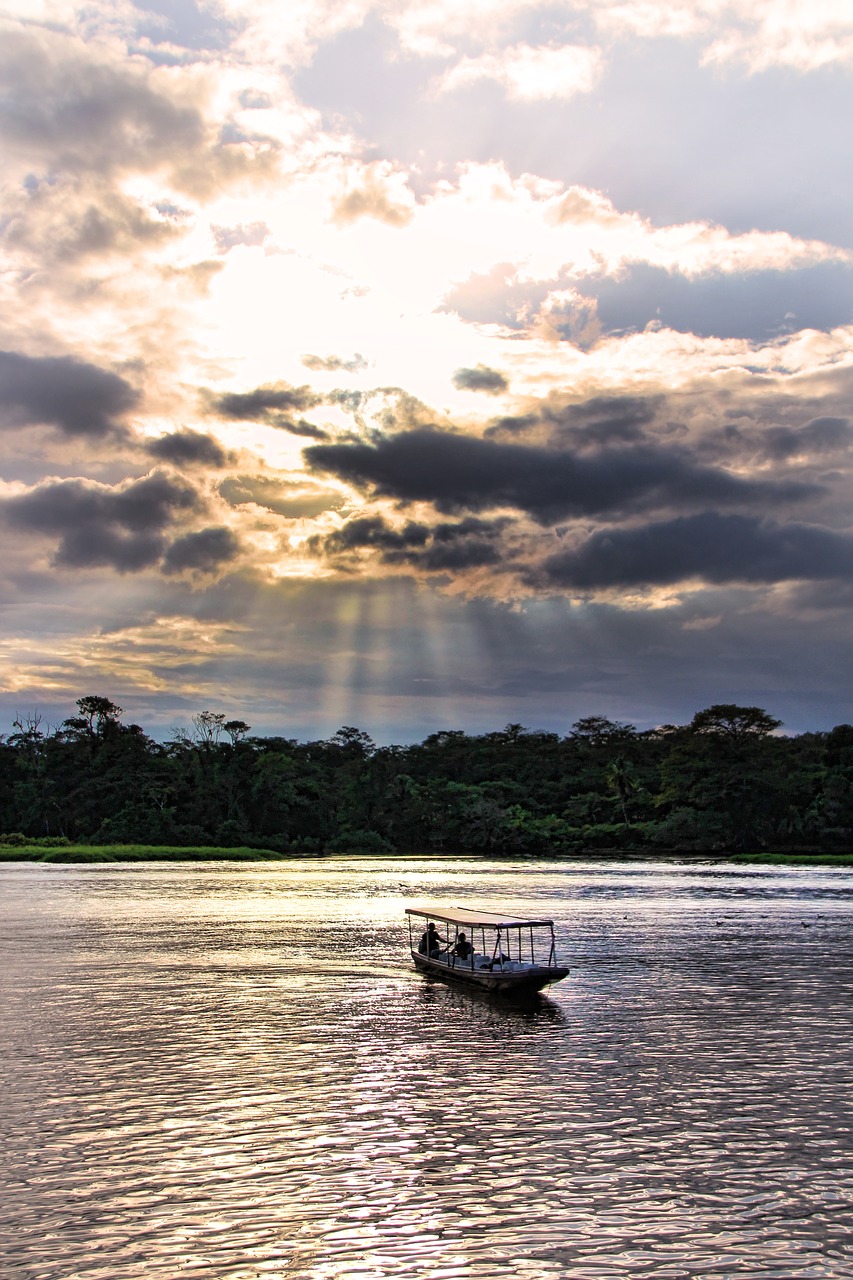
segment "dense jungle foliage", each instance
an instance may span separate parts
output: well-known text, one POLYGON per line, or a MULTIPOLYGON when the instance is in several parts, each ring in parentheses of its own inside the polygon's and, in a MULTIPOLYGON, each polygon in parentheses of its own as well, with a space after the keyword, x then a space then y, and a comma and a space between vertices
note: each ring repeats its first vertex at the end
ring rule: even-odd
POLYGON ((563 856, 588 851, 840 850, 849 848, 853 824, 853 725, 791 737, 774 735, 780 723, 761 708, 718 704, 696 714, 690 724, 639 732, 633 726, 599 717, 580 719, 566 736, 509 725, 501 731, 472 736, 458 729, 434 733, 416 745, 377 747, 363 730, 345 726, 328 740, 303 743, 281 737, 252 737, 249 724, 207 711, 194 717, 192 730, 178 732, 166 744, 153 741, 138 725, 121 723, 122 709, 105 697, 81 697, 77 714, 51 730, 35 715, 15 721, 14 732, 0 742, 0 837, 5 845, 45 836, 101 844, 249 847, 280 852, 377 852, 563 856))

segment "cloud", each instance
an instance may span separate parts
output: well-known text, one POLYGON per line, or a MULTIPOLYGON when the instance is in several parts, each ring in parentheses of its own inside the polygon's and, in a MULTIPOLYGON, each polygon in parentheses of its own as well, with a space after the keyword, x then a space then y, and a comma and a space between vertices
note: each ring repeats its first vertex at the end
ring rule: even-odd
POLYGON ((322 545, 328 553, 344 553, 365 548, 377 549, 388 552, 396 552, 425 546, 429 535, 429 527, 421 523, 409 521, 401 530, 393 529, 382 517, 361 517, 348 522, 340 529, 317 541, 314 545, 322 545))
POLYGON ((501 43, 509 33, 524 25, 525 18, 534 20, 541 7, 541 0, 462 0, 461 4, 453 0, 433 0, 427 5, 404 5, 397 13, 383 8, 396 31, 404 48, 416 52, 425 57, 438 55, 449 56, 457 46, 479 46, 486 39, 492 45, 501 43))
POLYGON ((341 496, 339 492, 321 488, 311 483, 276 480, 265 476, 249 475, 234 475, 226 478, 219 486, 219 492, 226 502, 235 507, 248 504, 255 504, 275 513, 291 519, 308 519, 316 517, 341 503, 341 496))
POLYGON ((500 540, 510 522, 505 519, 489 521, 471 518, 453 523, 441 522, 432 526, 416 521, 410 521, 400 528, 393 528, 379 515, 355 518, 325 537, 316 536, 309 540, 309 549, 333 559, 342 558, 365 551, 376 553, 381 561, 390 566, 404 566, 432 573, 459 573, 471 569, 498 564, 504 559, 500 540))
POLYGON ((240 551, 240 542, 230 529, 221 526, 208 528, 185 535, 175 540, 167 550, 163 560, 163 573, 174 574, 190 571, 202 573, 213 573, 236 559, 240 551))
POLYGON ((297 436, 319 440, 329 440, 329 432, 303 418, 296 421, 282 418, 274 424, 280 429, 297 436))
POLYGON ((162 164, 165 159, 203 147, 206 133, 202 112, 194 102, 170 97, 139 64, 112 62, 104 50, 98 52, 78 41, 52 33, 10 29, 4 32, 0 62, 0 82, 6 92, 0 100, 0 136, 11 149, 24 151, 32 163, 37 156, 60 165, 65 172, 95 171, 102 174, 108 169, 143 168, 162 164))
POLYGON ((199 494, 188 484, 156 472, 146 477, 113 487, 82 479, 46 481, 28 492, 5 500, 3 510, 7 521, 15 528, 59 540, 54 562, 59 566, 72 567, 110 566, 121 572, 135 572, 155 564, 165 549, 165 531, 179 513, 193 511, 200 506, 199 494))
POLYGON ((722 33, 715 38, 703 54, 703 62, 713 65, 741 64, 753 75, 773 67, 788 67, 803 73, 838 64, 849 66, 853 63, 853 20, 846 5, 833 3, 789 5, 782 0, 761 0, 747 11, 734 7, 724 16, 722 33))
POLYGON ((534 46, 519 44, 505 48, 498 53, 485 53, 475 57, 463 57, 432 84, 433 93, 450 93, 484 80, 491 80, 501 85, 509 98, 521 101, 568 99, 580 93, 589 93, 601 75, 602 57, 598 48, 580 45, 534 46))
POLYGON ((802 524, 778 524, 750 516, 707 512, 637 528, 597 531, 575 548, 546 558, 538 581, 561 587, 582 590, 620 587, 668 585, 695 579, 717 584, 740 583, 773 583, 801 579, 853 579, 853 536, 802 524))
POLYGON ((652 424, 663 403, 663 396, 617 395, 599 395, 580 403, 557 406, 547 402, 541 408, 542 419, 554 427, 553 440, 565 443, 571 441, 579 445, 592 443, 598 446, 613 442, 634 442, 642 440, 644 428, 652 424))
POLYGON ((472 272, 467 280, 453 284, 444 295, 440 309, 455 312, 465 321, 484 324, 494 323, 520 329, 527 324, 532 313, 539 309, 553 286, 554 281, 520 279, 518 265, 503 262, 495 264, 487 273, 472 272))
POLYGON ((295 387, 283 382, 264 384, 248 392, 230 392, 209 396, 211 407, 222 417, 243 421, 256 421, 269 422, 276 426, 280 415, 312 408, 322 403, 323 398, 306 385, 295 387))
POLYGON ((403 173, 395 173, 383 161, 362 168, 347 191, 333 202, 332 221, 339 226, 344 226, 365 217, 374 219, 391 227, 402 228, 411 221, 414 211, 414 200, 403 173))
POLYGON ((124 433, 123 419, 140 401, 139 393, 123 378, 87 362, 71 357, 32 357, 13 351, 0 351, 0 421, 10 426, 49 424, 66 436, 95 438, 124 433))
POLYGON ((524 414, 508 415, 493 419, 483 432, 485 439, 522 436, 541 424, 541 418, 538 412, 524 414))
POLYGON ((461 368, 456 370, 452 380, 455 387, 474 391, 481 391, 491 394, 498 394, 506 390, 509 385, 507 378, 499 371, 478 364, 475 368, 461 368))
POLYGON ((7 252, 37 261, 41 272, 48 266, 63 266, 94 258, 105 259, 112 255, 131 259, 141 251, 163 245, 180 235, 180 222, 165 215, 152 216, 152 210, 120 192, 115 191, 95 177, 81 179, 52 176, 40 179, 33 177, 19 189, 7 192, 2 236, 7 252))
POLYGON ((212 225, 211 229, 218 253, 225 254, 235 247, 262 247, 271 233, 270 229, 265 222, 256 221, 249 224, 241 224, 234 226, 222 226, 212 225))
POLYGON ((222 417, 239 421, 263 423, 297 436, 324 441, 330 437, 327 431, 303 418, 295 419, 292 412, 317 407, 329 398, 316 393, 307 385, 294 387, 284 381, 262 385, 248 392, 231 392, 216 394, 206 390, 202 397, 205 406, 222 417))
POLYGON ((358 351, 349 361, 334 355, 325 357, 309 354, 303 355, 301 359, 304 366, 313 371, 333 371, 360 372, 368 367, 368 361, 358 351))
POLYGON ((271 177, 280 144, 269 136, 249 135, 224 121, 209 118, 212 92, 200 76, 176 77, 142 59, 119 58, 114 42, 78 39, 46 28, 9 28, 4 31, 0 52, 0 137, 8 156, 29 170, 40 165, 46 172, 94 176, 99 180, 128 173, 165 173, 173 187, 201 196, 248 176, 271 177))
POLYGON ((815 492, 814 486, 747 479, 699 465, 678 449, 653 446, 601 450, 596 456, 582 456, 551 447, 505 443, 422 428, 391 437, 380 437, 373 443, 345 442, 307 447, 303 452, 310 470, 330 473, 358 487, 401 502, 428 501, 444 512, 475 511, 505 507, 521 509, 542 525, 570 517, 624 513, 638 510, 712 502, 728 504, 774 498, 799 499, 815 492))
POLYGON ((828 416, 814 419, 798 429, 779 426, 769 427, 760 434, 760 445, 764 456, 776 460, 781 460, 804 455, 817 456, 848 452, 853 444, 853 428, 847 419, 828 416))
POLYGON ((269 94, 252 89, 247 89, 242 91, 238 95, 238 101, 241 107, 248 110, 263 110, 271 108, 275 105, 275 101, 269 94))
POLYGON ((228 456, 226 452, 214 437, 188 429, 183 429, 164 435, 146 443, 146 451, 154 457, 178 466, 187 465, 199 465, 217 468, 225 466, 228 456))

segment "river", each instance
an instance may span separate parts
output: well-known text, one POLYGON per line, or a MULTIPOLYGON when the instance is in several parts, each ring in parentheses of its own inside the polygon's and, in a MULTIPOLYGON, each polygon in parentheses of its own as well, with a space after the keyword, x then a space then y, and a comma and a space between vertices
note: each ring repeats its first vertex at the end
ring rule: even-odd
POLYGON ((499 862, 326 859, 274 864, 0 865, 0 1097, 5 1152, 0 1173, 0 1274, 4 1280, 283 1280, 446 1280, 749 1277, 853 1278, 853 873, 835 869, 757 868, 709 863, 499 862), (552 915, 571 977, 525 1007, 426 981, 410 965, 403 908, 421 901, 489 902, 522 915, 552 915))

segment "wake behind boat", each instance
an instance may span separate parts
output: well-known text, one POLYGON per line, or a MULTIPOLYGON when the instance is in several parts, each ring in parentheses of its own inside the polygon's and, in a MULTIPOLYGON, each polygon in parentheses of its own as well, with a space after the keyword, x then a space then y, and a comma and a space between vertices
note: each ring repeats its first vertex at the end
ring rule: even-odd
POLYGON ((436 905, 407 908, 412 959, 420 971, 441 980, 506 993, 535 992, 568 976, 570 969, 557 963, 553 920, 547 919, 528 919, 480 910, 436 905), (439 925, 444 928, 444 936, 439 931, 439 925))

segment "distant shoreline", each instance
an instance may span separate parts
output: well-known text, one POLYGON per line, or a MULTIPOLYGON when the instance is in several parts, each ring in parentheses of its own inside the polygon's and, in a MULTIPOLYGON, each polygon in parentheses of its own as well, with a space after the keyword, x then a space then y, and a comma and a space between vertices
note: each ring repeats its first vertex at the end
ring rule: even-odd
POLYGON ((35 842, 18 846, 0 846, 0 863, 21 862, 66 865, 102 865, 152 862, 237 863, 282 863, 331 860, 424 861, 492 862, 523 861, 537 864, 550 862, 603 861, 616 863, 684 861, 766 865, 853 867, 853 851, 842 853, 799 852, 787 853, 761 852, 750 853, 698 852, 693 850, 635 851, 597 849, 582 853, 528 856, 491 854, 397 853, 316 851, 277 853, 269 850, 246 847, 225 848, 205 846, 183 847, 176 846, 51 844, 43 845, 35 842))

